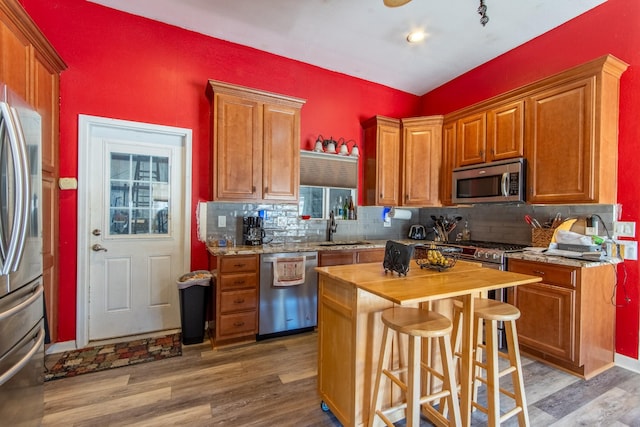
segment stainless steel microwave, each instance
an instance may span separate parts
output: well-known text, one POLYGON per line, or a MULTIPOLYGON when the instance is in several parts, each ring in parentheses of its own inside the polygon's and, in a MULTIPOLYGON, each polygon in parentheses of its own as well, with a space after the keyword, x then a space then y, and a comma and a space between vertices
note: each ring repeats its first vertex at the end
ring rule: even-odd
POLYGON ((524 158, 515 158, 506 160, 457 168, 453 170, 452 193, 452 202, 458 204, 525 202, 525 190, 526 162, 524 158))

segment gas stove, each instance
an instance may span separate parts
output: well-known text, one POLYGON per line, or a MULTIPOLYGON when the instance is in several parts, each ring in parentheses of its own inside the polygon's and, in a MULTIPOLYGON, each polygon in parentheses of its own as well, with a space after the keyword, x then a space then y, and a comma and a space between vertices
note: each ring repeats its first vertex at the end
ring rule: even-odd
POLYGON ((475 241, 464 241, 448 243, 447 246, 454 246, 460 248, 462 251, 460 255, 461 259, 473 260, 492 265, 486 265, 489 267, 504 269, 506 265, 506 254, 512 252, 518 252, 523 250, 527 245, 497 242, 475 241))

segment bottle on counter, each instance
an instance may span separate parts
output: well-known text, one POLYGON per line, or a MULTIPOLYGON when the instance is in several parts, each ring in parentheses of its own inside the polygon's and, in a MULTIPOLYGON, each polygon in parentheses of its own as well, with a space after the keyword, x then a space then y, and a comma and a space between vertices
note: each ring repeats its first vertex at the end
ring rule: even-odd
POLYGON ((462 239, 463 241, 467 241, 471 240, 471 236, 470 231, 468 225, 468 221, 465 221, 464 227, 462 233, 462 239))
POLYGON ((343 218, 343 208, 342 197, 340 196, 338 196, 336 206, 334 210, 335 216, 338 220, 339 219, 343 218))
POLYGON ((348 219, 348 215, 349 205, 347 198, 345 196, 342 212, 342 219, 348 219))
POLYGON ((355 208, 352 197, 350 197, 349 200, 348 215, 348 219, 351 220, 355 220, 355 208))

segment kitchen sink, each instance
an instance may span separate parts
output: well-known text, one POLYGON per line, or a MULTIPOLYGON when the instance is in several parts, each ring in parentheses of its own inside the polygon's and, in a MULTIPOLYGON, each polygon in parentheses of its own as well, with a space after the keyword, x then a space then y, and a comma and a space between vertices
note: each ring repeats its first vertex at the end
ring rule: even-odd
POLYGON ((365 241, 342 241, 338 242, 323 242, 316 244, 319 246, 340 246, 359 245, 363 245, 370 244, 369 242, 365 241))

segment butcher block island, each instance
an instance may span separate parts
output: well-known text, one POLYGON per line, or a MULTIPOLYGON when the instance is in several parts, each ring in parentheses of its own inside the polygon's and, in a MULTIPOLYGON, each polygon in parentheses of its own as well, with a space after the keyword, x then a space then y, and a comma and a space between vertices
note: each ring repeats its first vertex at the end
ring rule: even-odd
POLYGON ((538 282, 541 278, 528 275, 485 268, 476 263, 458 261, 453 268, 442 272, 420 268, 414 263, 406 276, 384 271, 382 263, 347 265, 315 268, 319 274, 318 317, 319 352, 318 357, 318 388, 324 408, 331 410, 344 426, 357 426, 366 425, 368 419, 383 326, 380 317, 382 311, 395 305, 429 307, 433 301, 459 296, 463 302, 463 349, 461 380, 463 385, 460 396, 462 425, 470 426, 471 402, 471 360, 473 296, 485 293, 489 290, 538 282))

